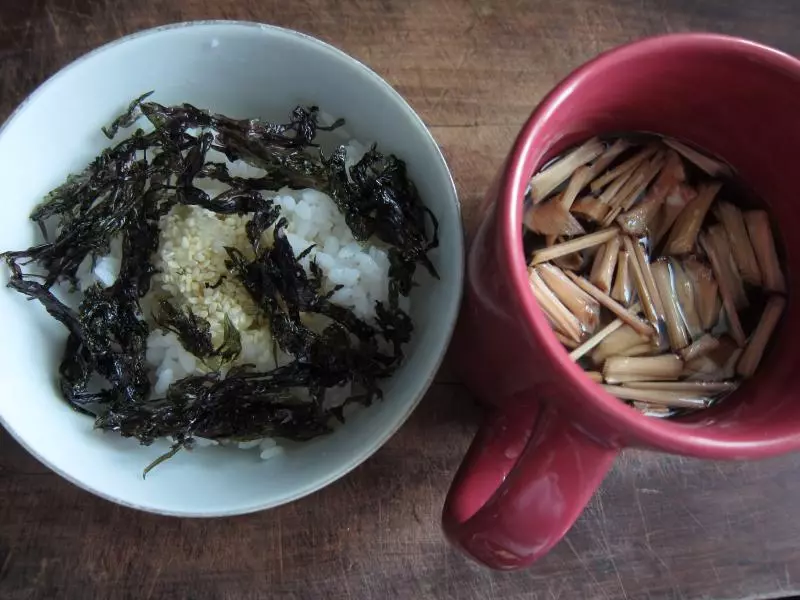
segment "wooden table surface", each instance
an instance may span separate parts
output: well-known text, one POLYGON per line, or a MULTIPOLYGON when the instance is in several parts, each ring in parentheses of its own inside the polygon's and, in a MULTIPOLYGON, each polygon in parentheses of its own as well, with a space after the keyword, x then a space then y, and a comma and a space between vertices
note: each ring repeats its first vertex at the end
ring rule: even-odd
MULTIPOLYGON (((439 529, 440 510, 448 485, 482 415, 474 400, 445 368, 414 416, 388 444, 355 472, 313 496, 273 511, 222 520, 180 520, 137 513, 99 499, 63 481, 25 453, 5 432, 0 434, 0 599, 66 598, 238 598, 567 599, 725 599, 784 597, 800 590, 800 455, 749 464, 703 462, 640 452, 626 452, 567 538, 533 568, 520 573, 492 573, 468 562, 445 543, 439 529)), ((800 55, 800 3, 793 0, 616 0, 283 0, 0 0, 0 117, 4 118, 34 87, 66 63, 102 43, 143 28, 182 20, 215 18, 255 20, 294 28, 327 40, 370 65, 402 93, 430 127, 450 162, 464 207, 465 226, 475 227, 475 207, 525 118, 544 93, 565 74, 600 51, 646 35, 689 30, 710 30, 749 37, 800 55)))

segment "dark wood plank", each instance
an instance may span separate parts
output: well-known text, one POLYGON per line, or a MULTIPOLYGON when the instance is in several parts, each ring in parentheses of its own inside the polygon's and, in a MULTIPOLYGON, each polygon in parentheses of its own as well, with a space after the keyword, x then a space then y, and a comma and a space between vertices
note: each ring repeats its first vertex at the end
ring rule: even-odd
MULTIPOLYGON (((214 521, 178 520, 137 513, 99 500, 61 480, 31 458, 4 432, 0 439, 0 597, 13 599, 62 598, 257 598, 574 599, 675 599, 776 597, 800 590, 800 510, 795 499, 800 493, 800 457, 793 456, 757 463, 710 463, 639 452, 626 453, 567 539, 531 570, 503 575, 479 569, 445 545, 438 528, 439 511, 448 486, 482 414, 446 364, 438 381, 412 419, 376 456, 343 480, 306 499, 266 513, 214 521)), ((449 158, 464 206, 465 226, 476 226, 476 207, 519 128, 539 98, 568 71, 600 51, 642 36, 672 31, 713 30, 757 39, 800 54, 800 12, 795 1, 708 0, 700 6, 686 0, 559 1, 483 0, 300 0, 291 3, 256 0, 140 0, 32 0, 27 3, 0 2, 0 117, 4 117, 41 81, 71 60, 97 45, 144 27, 194 18, 237 18, 275 23, 307 32, 331 42, 370 64, 404 94, 429 125, 449 158)))

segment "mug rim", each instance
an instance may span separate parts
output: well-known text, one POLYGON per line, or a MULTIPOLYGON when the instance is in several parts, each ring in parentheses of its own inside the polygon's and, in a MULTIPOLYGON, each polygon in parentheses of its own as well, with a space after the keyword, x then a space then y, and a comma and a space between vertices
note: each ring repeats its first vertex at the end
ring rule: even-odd
POLYGON ((544 125, 559 109, 561 104, 586 77, 597 72, 618 68, 621 63, 657 54, 689 49, 728 53, 759 58, 769 65, 777 66, 800 75, 800 60, 774 48, 742 38, 709 33, 687 33, 656 36, 632 42, 607 51, 580 66, 565 77, 545 96, 528 118, 517 137, 502 172, 499 197, 500 254, 513 292, 511 296, 517 312, 522 316, 522 331, 551 356, 556 370, 555 377, 569 379, 586 401, 586 409, 598 416, 625 438, 611 441, 616 446, 626 446, 631 439, 665 451, 707 458, 761 458, 800 449, 800 430, 759 440, 722 435, 716 428, 714 436, 706 435, 703 427, 688 427, 679 421, 649 418, 631 409, 589 379, 552 333, 552 329, 529 289, 526 261, 522 252, 522 203, 530 174, 525 166, 537 152, 538 138, 544 125))

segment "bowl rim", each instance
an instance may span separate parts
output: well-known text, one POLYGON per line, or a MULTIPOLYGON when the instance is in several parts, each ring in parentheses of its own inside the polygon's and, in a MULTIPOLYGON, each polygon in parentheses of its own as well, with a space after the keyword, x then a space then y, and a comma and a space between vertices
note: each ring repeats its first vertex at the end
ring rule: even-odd
POLYGON ((29 93, 0 126, 0 137, 28 106, 70 71, 96 56, 118 46, 137 40, 189 28, 212 27, 236 27, 259 30, 267 35, 276 34, 295 38, 330 53, 356 66, 405 109, 416 122, 435 151, 436 156, 446 178, 445 184, 452 193, 460 234, 457 238, 453 309, 445 328, 441 351, 417 393, 409 397, 404 408, 390 425, 372 444, 359 451, 355 457, 324 477, 319 478, 289 494, 272 501, 257 501, 250 504, 239 505, 229 510, 194 510, 166 509, 129 501, 120 496, 101 491, 53 465, 11 427, 0 411, 0 424, 26 451, 52 471, 76 486, 94 495, 122 506, 158 515, 191 518, 215 518, 248 514, 270 509, 298 500, 324 488, 351 472, 378 451, 405 423, 427 393, 447 353, 459 314, 463 295, 465 248, 461 204, 452 174, 441 149, 427 126, 412 106, 386 80, 364 63, 333 45, 308 34, 284 27, 252 21, 240 20, 210 19, 176 22, 140 30, 110 41, 81 55, 56 71, 29 93))

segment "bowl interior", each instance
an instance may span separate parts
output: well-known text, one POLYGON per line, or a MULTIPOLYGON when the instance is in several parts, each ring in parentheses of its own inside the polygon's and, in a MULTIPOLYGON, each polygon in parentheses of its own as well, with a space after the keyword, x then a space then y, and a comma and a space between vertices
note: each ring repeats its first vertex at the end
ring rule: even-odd
POLYGON ((66 332, 47 316, 42 307, 9 290, 0 290, 0 310, 7 340, 0 351, 0 374, 5 388, 0 408, 0 417, 8 430, 43 462, 72 481, 104 497, 139 508, 169 514, 204 516, 242 513, 280 504, 314 491, 350 470, 376 450, 405 420, 430 383, 446 348, 459 304, 463 263, 462 233, 455 190, 444 159, 423 124, 396 92, 371 71, 337 50, 305 36, 284 30, 253 24, 217 22, 168 27, 139 34, 111 44, 74 63, 45 83, 13 116, 0 134, 0 176, 6 187, 6 200, 0 209, 1 250, 26 248, 39 239, 27 216, 35 204, 68 174, 86 165, 108 142, 99 130, 135 96, 155 89, 154 99, 164 104, 186 102, 235 117, 285 121, 296 104, 315 104, 331 115, 345 117, 347 134, 404 158, 425 202, 439 218, 441 247, 431 256, 441 275, 440 282, 421 276, 411 301, 416 333, 408 349, 406 362, 384 386, 385 400, 357 413, 333 434, 293 447, 270 461, 260 461, 257 451, 213 448, 180 453, 142 479, 142 468, 168 448, 165 442, 142 448, 137 442, 92 430, 92 420, 75 413, 58 397, 56 376, 66 332))

